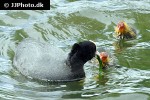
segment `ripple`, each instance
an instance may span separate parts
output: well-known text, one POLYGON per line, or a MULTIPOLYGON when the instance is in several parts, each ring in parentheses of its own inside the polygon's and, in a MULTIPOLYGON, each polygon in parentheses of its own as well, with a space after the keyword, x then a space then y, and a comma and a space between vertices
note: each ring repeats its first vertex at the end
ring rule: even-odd
POLYGON ((33 100, 34 99, 75 99, 73 98, 84 99, 86 98, 91 99, 103 99, 101 100, 124 99, 124 98, 131 99, 137 97, 137 100, 142 98, 146 100, 149 98, 150 90, 149 79, 150 81, 149 60, 149 47, 150 49, 149 34, 150 30, 148 26, 149 26, 150 0, 144 0, 141 1, 137 0, 94 0, 51 0, 51 10, 43 11, 0 11, 0 65, 0 97, 3 99, 33 100), (118 63, 104 72, 104 76, 99 76, 97 65, 90 62, 86 63, 85 68, 86 76, 85 80, 80 81, 76 82, 64 83, 52 83, 40 81, 29 79, 18 72, 12 64, 14 53, 17 45, 21 40, 27 37, 31 37, 39 40, 45 42, 56 45, 66 51, 66 53, 70 51, 70 49, 74 43, 85 40, 90 40, 95 41, 98 48, 102 48, 108 52, 118 63), (132 26, 134 26, 137 31, 138 38, 134 41, 127 42, 120 46, 116 46, 114 45, 116 41, 113 36, 114 32, 114 27, 119 20, 124 20, 132 26), (120 51, 118 53, 118 47, 120 51))
POLYGON ((114 89, 108 90, 108 92, 117 93, 130 93, 139 92, 150 93, 149 88, 144 87, 146 88, 140 87, 140 85, 139 84, 145 80, 150 79, 150 71, 145 70, 133 69, 121 68, 120 70, 120 67, 117 71, 118 74, 116 74, 116 72, 112 74, 110 74, 109 78, 110 78, 109 82, 106 84, 111 85, 113 82, 114 86, 115 84, 114 89))

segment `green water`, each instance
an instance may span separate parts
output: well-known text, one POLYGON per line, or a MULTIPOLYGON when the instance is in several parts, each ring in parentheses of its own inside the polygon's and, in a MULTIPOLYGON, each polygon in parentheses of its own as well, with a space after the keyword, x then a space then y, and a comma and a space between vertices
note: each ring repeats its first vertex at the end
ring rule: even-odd
POLYGON ((35 11, 0 11, 0 99, 3 100, 7 99, 22 100, 35 100, 67 99, 86 99, 117 100, 150 100, 150 35, 150 0, 131 0, 133 1, 125 0, 58 0, 51 0, 51 10, 35 11), (84 67, 86 74, 86 78, 83 80, 75 82, 63 83, 54 83, 42 82, 29 79, 20 74, 12 65, 12 59, 14 55, 15 49, 17 45, 22 39, 28 37, 30 37, 53 44, 54 44, 64 50, 68 53, 74 43, 84 40, 94 40, 98 48, 103 48, 107 50, 112 56, 114 60, 115 65, 111 68, 107 69, 104 73, 105 75, 99 79, 97 78, 98 72, 98 68, 94 63, 90 62, 86 63, 84 67), (122 43, 118 43, 118 42, 113 35, 115 26, 120 20, 124 20, 131 26, 135 28, 137 32, 137 39, 130 41, 122 43))

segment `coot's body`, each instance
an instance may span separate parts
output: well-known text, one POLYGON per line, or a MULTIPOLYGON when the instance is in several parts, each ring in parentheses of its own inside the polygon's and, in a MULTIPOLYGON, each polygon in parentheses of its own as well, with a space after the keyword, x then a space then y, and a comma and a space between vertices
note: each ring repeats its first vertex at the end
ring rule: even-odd
POLYGON ((42 43, 36 40, 30 38, 26 38, 28 39, 25 39, 17 46, 16 51, 13 62, 14 66, 24 75, 28 77, 32 77, 32 78, 44 80, 59 81, 69 81, 78 80, 85 77, 85 72, 84 74, 83 66, 88 60, 92 59, 95 55, 96 48, 95 44, 89 41, 82 42, 78 44, 76 42, 72 48, 71 52, 68 54, 61 49, 57 47, 46 43, 42 43))

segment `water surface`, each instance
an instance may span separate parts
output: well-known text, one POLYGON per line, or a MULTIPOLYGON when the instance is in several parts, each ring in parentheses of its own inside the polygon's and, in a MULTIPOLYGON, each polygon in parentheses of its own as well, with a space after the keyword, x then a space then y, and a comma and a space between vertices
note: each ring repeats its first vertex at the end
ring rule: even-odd
POLYGON ((39 100, 44 99, 67 99, 65 98, 73 99, 75 98, 82 99, 86 98, 91 99, 114 100, 150 100, 150 55, 150 36, 149 38, 150 30, 150 0, 131 0, 133 1, 125 0, 58 0, 51 0, 51 10, 35 11, 0 11, 0 99, 31 100, 35 99, 39 100), (104 48, 112 55, 115 60, 116 65, 115 65, 104 72, 104 76, 97 79, 98 71, 96 64, 90 62, 86 63, 84 67, 86 74, 86 78, 83 80, 75 82, 63 83, 54 83, 38 81, 27 78, 19 73, 12 65, 12 61, 17 44, 21 41, 27 37, 31 37, 40 41, 47 42, 51 45, 55 45, 64 50, 67 54, 70 50, 72 45, 76 42, 87 40, 91 40, 95 41, 98 48, 104 48), (131 26, 135 28, 137 32, 137 39, 119 44, 117 40, 113 37, 114 31, 114 27, 120 20, 124 20, 131 26))

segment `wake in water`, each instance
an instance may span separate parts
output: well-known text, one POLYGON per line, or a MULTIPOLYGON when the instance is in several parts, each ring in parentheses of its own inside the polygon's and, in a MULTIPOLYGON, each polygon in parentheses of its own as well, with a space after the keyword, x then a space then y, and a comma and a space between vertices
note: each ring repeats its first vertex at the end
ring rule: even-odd
POLYGON ((139 92, 148 93, 148 94, 150 93, 150 89, 149 86, 141 87, 142 84, 149 84, 150 76, 150 71, 137 69, 134 69, 124 67, 118 68, 109 73, 108 78, 109 78, 109 82, 108 80, 107 85, 110 85, 114 87, 109 90, 108 91, 108 92, 117 93, 130 93, 139 92))

